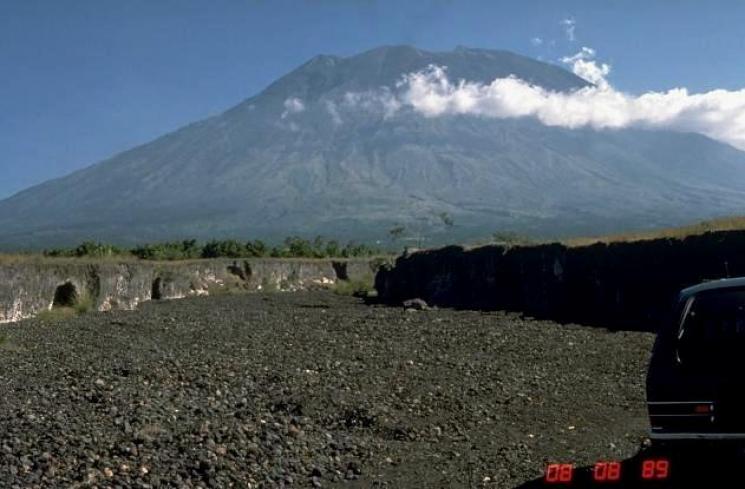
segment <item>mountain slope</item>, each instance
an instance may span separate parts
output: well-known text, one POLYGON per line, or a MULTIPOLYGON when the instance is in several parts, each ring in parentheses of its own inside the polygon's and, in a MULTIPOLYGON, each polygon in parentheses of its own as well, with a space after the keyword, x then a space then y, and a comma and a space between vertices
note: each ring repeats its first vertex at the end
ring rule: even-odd
POLYGON ((383 239, 391 225, 403 222, 411 231, 438 240, 483 236, 501 228, 541 234, 606 233, 635 227, 666 226, 745 210, 745 153, 698 135, 658 131, 601 131, 552 128, 527 119, 500 120, 466 116, 427 118, 395 105, 390 93, 402 76, 433 64, 447 66, 450 78, 485 82, 512 75, 552 90, 573 90, 587 83, 561 68, 506 52, 461 48, 445 53, 432 53, 405 46, 379 48, 348 58, 318 56, 269 86, 266 90, 218 116, 191 125, 71 175, 39 185, 0 202, 0 245, 34 247, 73 243, 88 238, 126 242, 193 237, 204 238, 224 236, 274 238, 291 234, 323 234, 342 238, 383 239), (448 211, 457 224, 446 232, 435 215, 448 211))

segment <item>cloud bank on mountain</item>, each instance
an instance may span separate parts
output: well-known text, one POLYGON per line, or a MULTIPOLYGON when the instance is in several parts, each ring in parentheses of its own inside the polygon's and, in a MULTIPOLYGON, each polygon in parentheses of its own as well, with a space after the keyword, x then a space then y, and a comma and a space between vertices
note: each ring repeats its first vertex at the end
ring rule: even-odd
POLYGON ((594 49, 584 47, 576 55, 562 58, 575 74, 594 85, 566 92, 548 90, 515 77, 498 78, 488 83, 449 79, 446 66, 431 65, 426 69, 405 75, 396 88, 395 93, 386 88, 375 96, 369 92, 363 94, 347 93, 346 102, 359 107, 384 106, 386 115, 390 116, 401 108, 408 107, 427 117, 436 117, 446 115, 473 115, 494 118, 535 117, 545 125, 572 128, 618 129, 629 128, 665 129, 699 133, 745 150, 745 89, 733 91, 720 89, 702 93, 691 93, 685 88, 675 88, 662 92, 649 92, 639 95, 625 93, 614 88, 607 79, 612 67, 608 64, 596 62, 594 49))

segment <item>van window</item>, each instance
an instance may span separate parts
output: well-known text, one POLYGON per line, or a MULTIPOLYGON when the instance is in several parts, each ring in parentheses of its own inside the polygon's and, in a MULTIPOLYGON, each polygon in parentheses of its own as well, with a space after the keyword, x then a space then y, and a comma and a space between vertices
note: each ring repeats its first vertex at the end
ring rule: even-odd
POLYGON ((713 365, 736 360, 745 361, 745 292, 743 288, 706 291, 699 293, 686 304, 678 336, 678 357, 682 363, 693 362, 698 363, 703 362, 713 365))

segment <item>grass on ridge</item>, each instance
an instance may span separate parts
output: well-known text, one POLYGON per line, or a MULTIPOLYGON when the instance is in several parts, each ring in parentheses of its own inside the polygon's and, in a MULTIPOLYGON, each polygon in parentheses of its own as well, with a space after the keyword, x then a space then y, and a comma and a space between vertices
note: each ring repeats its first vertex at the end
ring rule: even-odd
POLYGON ((654 230, 622 233, 597 237, 584 237, 570 238, 561 241, 564 244, 571 247, 587 246, 598 243, 607 243, 628 242, 670 238, 682 239, 689 236, 700 235, 708 232, 727 231, 745 230, 745 216, 735 216, 702 221, 693 224, 677 227, 667 228, 654 230))

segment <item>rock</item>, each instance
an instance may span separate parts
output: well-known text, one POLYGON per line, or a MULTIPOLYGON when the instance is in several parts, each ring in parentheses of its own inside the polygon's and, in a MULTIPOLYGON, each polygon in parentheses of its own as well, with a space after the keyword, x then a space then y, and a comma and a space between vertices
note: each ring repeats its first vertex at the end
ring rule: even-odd
POLYGON ((419 298, 411 299, 403 301, 403 307, 408 310, 428 310, 429 308, 428 304, 424 300, 419 298))

